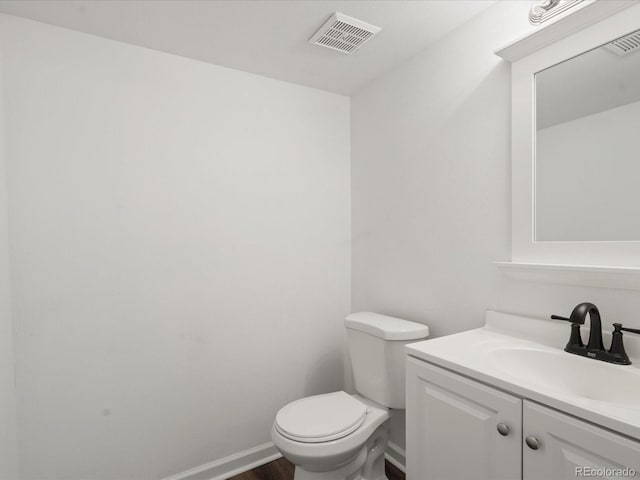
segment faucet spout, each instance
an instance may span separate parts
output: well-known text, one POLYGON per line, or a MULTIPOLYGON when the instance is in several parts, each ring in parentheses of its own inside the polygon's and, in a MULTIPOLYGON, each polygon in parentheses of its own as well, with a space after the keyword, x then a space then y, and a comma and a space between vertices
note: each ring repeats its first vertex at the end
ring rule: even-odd
POLYGON ((602 335, 601 318, 598 308, 594 304, 587 302, 578 305, 574 308, 570 316, 570 322, 575 323, 584 324, 588 314, 590 318, 590 333, 587 348, 595 350, 604 350, 602 335))

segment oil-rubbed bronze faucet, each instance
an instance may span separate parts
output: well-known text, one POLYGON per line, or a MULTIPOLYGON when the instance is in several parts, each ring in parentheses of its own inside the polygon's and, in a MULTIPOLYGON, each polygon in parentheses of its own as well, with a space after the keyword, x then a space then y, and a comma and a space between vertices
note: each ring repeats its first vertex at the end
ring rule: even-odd
POLYGON ((607 351, 603 346, 601 320, 600 314, 598 309, 593 303, 585 302, 576 306, 573 310, 569 318, 556 315, 551 316, 552 319, 563 320, 571 323, 571 336, 565 348, 567 352, 611 363, 626 365, 631 364, 628 356, 625 351, 623 343, 623 331, 640 334, 640 329, 623 328, 622 324, 618 323, 613 323, 614 329, 612 336, 611 348, 607 351), (580 330, 580 326, 585 323, 588 314, 590 318, 590 332, 588 344, 585 346, 581 339, 580 330))

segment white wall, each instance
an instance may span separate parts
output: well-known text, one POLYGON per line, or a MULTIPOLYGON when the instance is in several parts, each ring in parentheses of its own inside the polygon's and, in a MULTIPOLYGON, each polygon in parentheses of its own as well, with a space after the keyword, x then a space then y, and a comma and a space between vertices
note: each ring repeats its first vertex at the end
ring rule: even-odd
POLYGON ((535 207, 537 240, 561 241, 640 241, 640 191, 636 184, 640 176, 640 164, 637 159, 640 148, 640 101, 537 130, 536 138, 536 188, 535 207))
POLYGON ((0 48, 0 480, 13 480, 17 478, 18 465, 16 419, 16 408, 14 368, 13 336, 9 260, 9 241, 7 216, 8 210, 7 203, 6 154, 5 156, 6 145, 4 134, 5 112, 2 92, 3 72, 2 51, 0 48))
POLYGON ((4 16, 0 20, 7 122, 12 259, 15 276, 17 374, 22 478, 26 479, 149 479, 167 476, 267 442, 275 413, 283 404, 301 396, 338 389, 342 386, 343 319, 349 308, 350 233, 349 98, 15 18, 4 16))
MULTIPOLYGON (((618 321, 639 327, 640 296, 634 292, 519 282, 506 279, 490 262, 510 259, 510 65, 491 52, 528 32, 528 2, 500 2, 407 63, 378 79, 352 98, 352 310, 373 310, 428 324, 434 337, 482 326, 486 308, 546 317, 553 313, 568 314, 577 303, 588 300, 599 306, 606 324, 618 321)), ((391 440, 402 446, 404 442, 403 418, 399 414, 394 420, 391 440)))

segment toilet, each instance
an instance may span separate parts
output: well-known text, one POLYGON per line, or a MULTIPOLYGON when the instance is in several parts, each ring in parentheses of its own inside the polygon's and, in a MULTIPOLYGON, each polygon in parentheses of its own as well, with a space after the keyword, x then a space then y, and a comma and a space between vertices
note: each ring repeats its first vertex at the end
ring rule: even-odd
POLYGON ((389 409, 405 409, 405 368, 404 345, 425 339, 429 332, 425 325, 371 312, 361 312, 348 315, 345 320, 350 358, 356 394, 351 394, 341 391, 307 397, 292 402, 280 409, 277 414, 271 430, 273 442, 283 456, 295 465, 295 480, 386 480, 384 469, 384 456, 387 444, 389 409))

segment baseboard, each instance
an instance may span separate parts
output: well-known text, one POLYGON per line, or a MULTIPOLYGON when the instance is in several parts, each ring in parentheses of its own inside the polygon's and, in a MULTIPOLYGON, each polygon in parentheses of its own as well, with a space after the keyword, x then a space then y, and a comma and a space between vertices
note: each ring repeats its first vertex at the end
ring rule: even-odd
MULTIPOLYGON (((181 473, 168 477, 162 480, 224 480, 279 458, 282 456, 271 441, 262 445, 223 458, 219 460, 202 465, 181 473)), ((401 448, 393 442, 388 442, 385 458, 400 470, 406 473, 405 464, 405 450, 401 448)))
POLYGON ((282 456, 271 441, 262 445, 225 457, 221 459, 166 478, 163 480, 224 480, 274 460, 282 456))
POLYGON ((406 454, 405 450, 401 448, 396 444, 390 441, 389 441, 387 445, 387 449, 385 453, 385 458, 392 464, 399 469, 404 473, 406 473, 406 454))

